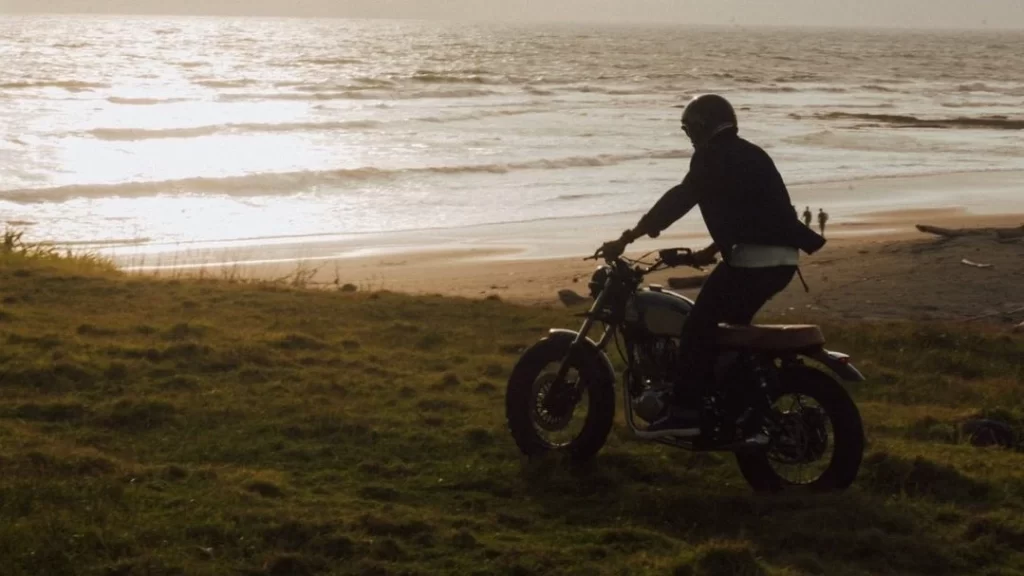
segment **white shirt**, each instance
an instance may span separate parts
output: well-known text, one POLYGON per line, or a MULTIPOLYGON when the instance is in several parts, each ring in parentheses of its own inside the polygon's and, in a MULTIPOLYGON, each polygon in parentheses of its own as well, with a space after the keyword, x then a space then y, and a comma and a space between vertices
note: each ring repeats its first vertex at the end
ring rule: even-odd
POLYGON ((728 262, 731 266, 739 268, 758 268, 782 266, 799 266, 799 250, 793 247, 750 244, 737 244, 733 248, 728 262))

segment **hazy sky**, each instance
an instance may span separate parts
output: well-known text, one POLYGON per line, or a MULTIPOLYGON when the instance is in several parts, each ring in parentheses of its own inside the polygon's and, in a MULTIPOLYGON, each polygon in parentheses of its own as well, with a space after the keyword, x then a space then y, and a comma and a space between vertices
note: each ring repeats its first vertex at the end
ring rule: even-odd
POLYGON ((510 21, 522 20, 651 22, 693 24, 787 25, 1008 28, 1024 29, 1024 0, 0 0, 0 12, 90 12, 267 15, 303 16, 318 15, 332 16, 461 19, 510 21))

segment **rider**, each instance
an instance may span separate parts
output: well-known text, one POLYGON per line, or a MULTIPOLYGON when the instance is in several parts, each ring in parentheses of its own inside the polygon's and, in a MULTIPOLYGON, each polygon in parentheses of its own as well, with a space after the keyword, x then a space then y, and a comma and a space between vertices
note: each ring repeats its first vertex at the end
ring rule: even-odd
POLYGON ((750 324, 755 314, 769 299, 786 287, 797 271, 799 250, 812 254, 825 245, 825 239, 798 221, 782 178, 768 154, 759 147, 739 137, 737 119, 732 105, 720 95, 706 94, 690 100, 682 115, 682 128, 695 148, 687 175, 680 184, 667 191, 631 230, 624 231, 619 239, 605 243, 599 251, 608 258, 620 256, 628 244, 645 235, 653 238, 698 205, 714 243, 692 255, 695 266, 713 265, 719 252, 724 260, 706 279, 681 334, 682 361, 667 415, 650 426, 647 431, 667 436, 709 425, 700 401, 714 381, 715 332, 719 323, 750 324))

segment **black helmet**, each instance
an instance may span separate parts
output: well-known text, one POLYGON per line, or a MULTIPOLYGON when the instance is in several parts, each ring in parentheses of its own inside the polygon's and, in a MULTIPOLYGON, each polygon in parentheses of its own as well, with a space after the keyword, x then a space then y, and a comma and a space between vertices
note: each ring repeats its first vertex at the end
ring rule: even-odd
POLYGON ((738 127, 736 114, 731 104, 724 97, 714 94, 707 94, 695 97, 687 104, 681 119, 683 129, 695 146, 702 145, 724 128, 734 128, 738 127))

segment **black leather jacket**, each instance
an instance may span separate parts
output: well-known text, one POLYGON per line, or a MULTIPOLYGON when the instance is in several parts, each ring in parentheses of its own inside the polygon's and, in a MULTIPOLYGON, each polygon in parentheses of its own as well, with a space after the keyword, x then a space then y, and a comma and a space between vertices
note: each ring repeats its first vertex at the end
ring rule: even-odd
POLYGON ((744 243, 795 247, 809 254, 816 252, 825 244, 825 239, 800 222, 792 207, 787 188, 769 155, 759 147, 739 137, 735 128, 717 134, 704 146, 696 150, 691 159, 690 169, 682 182, 665 193, 639 222, 638 232, 655 236, 686 214, 695 206, 699 206, 704 220, 712 239, 728 262, 733 245, 744 243))

